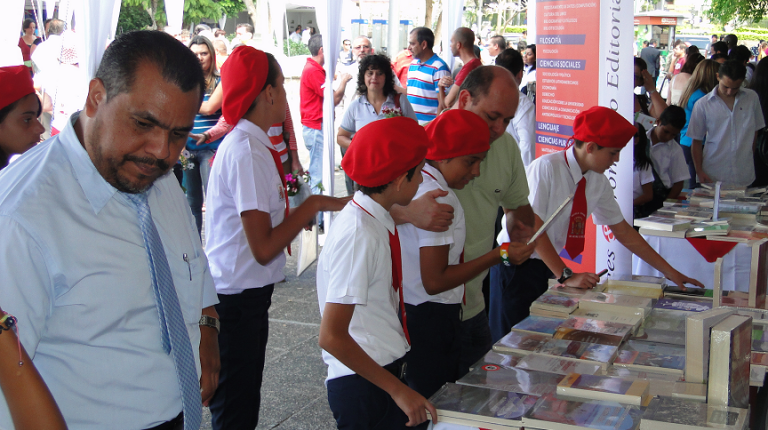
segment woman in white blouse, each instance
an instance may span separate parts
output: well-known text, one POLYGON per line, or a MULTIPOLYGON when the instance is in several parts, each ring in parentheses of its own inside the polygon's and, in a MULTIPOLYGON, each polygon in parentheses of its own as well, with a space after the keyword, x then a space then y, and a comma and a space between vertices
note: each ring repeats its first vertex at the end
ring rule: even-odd
MULTIPOLYGON (((416 120, 415 113, 405 94, 399 93, 395 90, 394 76, 389 58, 384 55, 367 55, 360 60, 356 92, 359 97, 352 101, 344 114, 338 131, 337 142, 341 148, 342 157, 349 146, 355 133, 366 125, 374 121, 394 116, 404 116, 416 120)), ((353 194, 353 181, 347 177, 346 183, 348 194, 353 194)))
POLYGON ((668 106, 674 105, 678 105, 681 97, 696 67, 705 58, 699 53, 693 53, 687 56, 686 61, 681 70, 681 72, 673 77, 668 87, 668 92, 666 100, 668 106))

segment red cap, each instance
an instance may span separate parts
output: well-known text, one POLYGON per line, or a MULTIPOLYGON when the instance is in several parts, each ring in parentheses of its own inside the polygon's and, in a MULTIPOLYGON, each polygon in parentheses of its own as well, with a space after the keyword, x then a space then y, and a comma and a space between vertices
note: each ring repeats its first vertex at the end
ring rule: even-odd
POLYGON ((407 171, 417 166, 424 160, 429 142, 429 138, 423 128, 413 119, 405 117, 395 117, 375 121, 361 128, 354 136, 341 164, 344 171, 351 179, 360 185, 371 188, 388 184, 407 171))
POLYGON ((582 112, 576 116, 573 126, 574 134, 573 138, 585 142, 594 142, 602 147, 623 148, 632 138, 637 133, 637 128, 618 113, 611 109, 600 106, 595 106, 582 112))
POLYGON ((452 109, 440 114, 437 118, 426 125, 425 129, 430 142, 426 158, 434 161, 447 159, 484 152, 490 150, 490 133, 487 123, 476 114, 470 111, 457 109, 452 109))
POLYGON ((0 67, 0 109, 4 108, 25 96, 35 92, 32 79, 29 68, 23 65, 18 66, 4 67, 0 67))
POLYGON ((223 92, 222 107, 222 113, 227 123, 235 125, 247 111, 260 93, 266 82, 269 69, 268 58, 264 52, 249 46, 236 47, 221 68, 221 83, 223 92))

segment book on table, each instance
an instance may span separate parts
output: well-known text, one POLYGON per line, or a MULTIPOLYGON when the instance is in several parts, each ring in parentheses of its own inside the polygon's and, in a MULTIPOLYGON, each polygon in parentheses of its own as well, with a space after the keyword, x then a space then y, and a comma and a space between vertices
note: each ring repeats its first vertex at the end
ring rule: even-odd
POLYGON ((587 318, 573 315, 571 317, 561 323, 560 328, 569 328, 613 336, 619 337, 624 339, 632 333, 633 329, 633 325, 615 322, 605 321, 598 319, 587 318))
POLYGON ((571 373, 580 373, 594 375, 603 373, 603 366, 599 363, 595 363, 584 361, 569 360, 558 357, 536 353, 532 353, 519 360, 515 367, 523 369, 533 370, 563 375, 567 375, 571 373))
POLYGON ((491 350, 476 362, 469 367, 470 371, 478 367, 488 364, 494 364, 503 367, 510 368, 515 367, 520 360, 525 355, 513 353, 501 353, 491 350))
POLYGON ((659 343, 666 343, 685 346, 686 319, 690 312, 659 309, 653 309, 632 338, 634 340, 640 340, 659 343))
POLYGON ((662 230, 658 230, 645 227, 640 227, 638 231, 640 235, 647 236, 653 236, 666 237, 679 238, 684 239, 686 236, 687 230, 668 231, 662 230))
POLYGON ((523 415, 533 407, 539 397, 489 388, 447 383, 431 397, 430 401, 437 411, 438 422, 442 421, 455 424, 492 429, 512 429, 521 427, 523 415))
POLYGON ((560 294, 549 289, 548 291, 539 296, 531 305, 531 308, 539 308, 541 309, 569 314, 579 306, 579 299, 565 294, 560 294))
POLYGON ((693 224, 690 229, 688 229, 686 233, 686 237, 693 238, 700 237, 713 238, 716 236, 724 236, 728 235, 731 229, 729 224, 718 224, 714 225, 702 224, 693 224))
POLYGON ((626 336, 619 336, 603 333, 581 330, 576 328, 564 327, 560 327, 554 332, 553 339, 569 340, 595 344, 618 346, 626 339, 626 336))
POLYGON ((634 219, 634 227, 642 227, 655 230, 670 231, 676 231, 687 230, 691 225, 690 221, 672 218, 657 216, 651 216, 644 218, 638 218, 634 219))
POLYGON ((712 327, 736 312, 732 309, 716 308, 702 312, 694 313, 692 312, 687 316, 685 326, 685 352, 686 356, 685 375, 686 381, 694 383, 706 383, 709 370, 709 361, 710 341, 711 331, 712 327))
POLYGON ((573 317, 579 317, 614 323, 624 324, 631 326, 633 331, 636 331, 639 327, 643 320, 642 317, 624 313, 625 314, 620 313, 621 309, 619 308, 617 312, 599 311, 591 311, 583 309, 577 309, 570 315, 573 317))
POLYGON ((650 403, 643 414, 640 424, 640 430, 693 430, 705 428, 713 428, 733 430, 748 430, 748 409, 718 406, 672 398, 655 398, 650 403))
POLYGON ((604 401, 576 401, 559 399, 554 396, 542 396, 534 406, 523 418, 523 427, 528 428, 558 430, 577 430, 585 427, 600 430, 632 430, 637 428, 642 414, 641 409, 636 406, 604 401))
POLYGON ((576 341, 555 339, 550 339, 540 346, 536 353, 549 355, 569 360, 573 360, 584 361, 588 363, 598 363, 604 371, 613 362, 618 352, 618 346, 596 344, 576 341))
POLYGON ((710 221, 713 215, 713 211, 711 208, 699 207, 689 207, 689 208, 677 212, 674 216, 677 219, 682 221, 697 222, 703 222, 710 221))
POLYGON ((528 334, 534 334, 553 335, 561 323, 565 321, 565 319, 547 317, 543 317, 535 315, 530 315, 523 320, 511 328, 511 330, 521 333, 528 334))
POLYGON ((660 372, 673 373, 679 375, 684 375, 685 361, 685 346, 630 340, 621 347, 617 357, 614 362, 614 366, 621 366, 630 368, 660 372))
POLYGON ((712 327, 711 333, 709 367, 708 392, 708 403, 714 405, 747 408, 749 404, 749 389, 752 327, 752 318, 738 315, 731 315, 712 327))
POLYGON ((664 293, 662 289, 654 289, 630 286, 618 284, 619 285, 606 285, 603 289, 603 293, 611 294, 626 295, 656 299, 663 297, 664 293))
POLYGON ((537 352, 543 343, 552 338, 551 335, 528 333, 521 333, 513 331, 506 335, 493 345, 493 350, 502 353, 514 353, 526 355, 532 352, 537 352))
POLYGON ((592 311, 602 311, 637 315, 644 318, 649 313, 652 308, 653 299, 642 297, 638 297, 626 295, 610 294, 595 292, 589 292, 580 299, 579 305, 581 309, 592 311))
POLYGON ((639 406, 646 406, 650 400, 650 383, 646 380, 634 380, 605 376, 571 373, 558 383, 556 394, 558 398, 582 401, 588 400, 603 401, 609 401, 639 406))
POLYGON ((713 304, 709 302, 690 300, 679 298, 669 298, 665 297, 657 301, 657 302, 654 306, 655 309, 661 309, 692 312, 701 312, 709 310, 713 308, 713 304))
POLYGON ((639 370, 613 365, 606 371, 605 376, 617 377, 626 379, 637 380, 645 380, 649 382, 650 386, 650 394, 652 397, 657 396, 672 397, 692 400, 702 402, 706 402, 707 390, 706 384, 684 382, 684 376, 680 374, 675 374, 660 372, 639 370))
POLYGON ((666 279, 662 277, 643 275, 619 274, 614 274, 603 283, 606 285, 621 285, 659 290, 663 290, 666 284, 666 279))
POLYGON ((489 364, 474 369, 458 380, 457 384, 490 388, 523 394, 538 395, 544 395, 550 393, 554 393, 556 386, 564 376, 556 374, 516 368, 505 368, 495 365, 489 364))

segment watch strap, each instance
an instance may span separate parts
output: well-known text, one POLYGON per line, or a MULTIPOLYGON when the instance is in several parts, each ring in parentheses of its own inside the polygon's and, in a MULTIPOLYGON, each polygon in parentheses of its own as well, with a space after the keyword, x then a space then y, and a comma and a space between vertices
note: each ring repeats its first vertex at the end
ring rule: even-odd
POLYGON ((217 332, 218 334, 220 331, 220 322, 217 318, 210 316, 206 315, 202 315, 199 321, 199 325, 214 328, 217 332))

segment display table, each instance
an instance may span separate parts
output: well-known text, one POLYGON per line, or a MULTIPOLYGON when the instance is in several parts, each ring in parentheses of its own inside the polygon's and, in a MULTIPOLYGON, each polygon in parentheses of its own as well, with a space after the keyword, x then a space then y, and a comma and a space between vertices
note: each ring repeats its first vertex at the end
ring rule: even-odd
POLYGON ((477 427, 471 427, 454 424, 445 423, 443 422, 439 422, 435 425, 430 422, 429 430, 484 430, 477 427))
MULTIPOLYGON (((722 289, 749 292, 751 286, 756 286, 758 282, 766 283, 766 278, 758 275, 760 271, 764 271, 765 261, 765 240, 760 241, 756 240, 745 243, 739 243, 723 257, 722 276, 722 289)), ((710 290, 714 287, 714 271, 715 263, 707 262, 691 244, 685 238, 678 238, 644 235, 644 239, 672 266, 684 274, 700 281, 710 290)), ((633 254, 633 274, 640 275, 664 276, 638 257, 633 254)))

